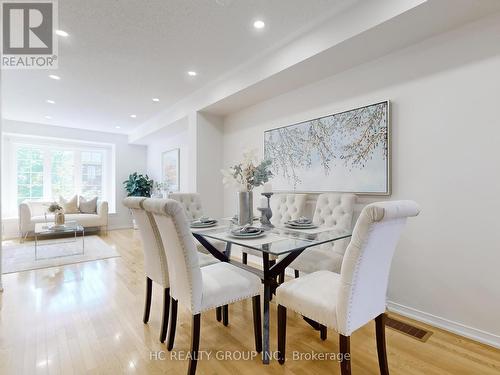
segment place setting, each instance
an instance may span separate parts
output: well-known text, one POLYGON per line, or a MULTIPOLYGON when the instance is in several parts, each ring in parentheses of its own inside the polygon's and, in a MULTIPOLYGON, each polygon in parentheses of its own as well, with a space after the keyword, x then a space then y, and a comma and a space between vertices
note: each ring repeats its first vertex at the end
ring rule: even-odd
POLYGON ((299 217, 299 218, 285 222, 284 224, 287 228, 296 229, 312 229, 317 228, 317 225, 313 224, 312 220, 306 217, 299 217))
POLYGON ((208 228, 216 226, 218 222, 217 220, 212 218, 203 216, 191 222, 190 225, 191 228, 208 228))
POLYGON ((251 239, 263 237, 266 234, 264 229, 250 225, 244 225, 246 226, 238 227, 229 230, 229 233, 231 237, 242 239, 251 239))

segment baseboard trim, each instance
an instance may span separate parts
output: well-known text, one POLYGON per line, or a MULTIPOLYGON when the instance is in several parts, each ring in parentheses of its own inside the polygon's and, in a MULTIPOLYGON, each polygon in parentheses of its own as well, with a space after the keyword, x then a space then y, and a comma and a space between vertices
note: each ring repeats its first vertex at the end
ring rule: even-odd
POLYGON ((456 322, 431 314, 400 304, 389 301, 387 303, 388 310, 418 321, 440 328, 453 333, 473 340, 496 348, 500 349, 500 336, 490 333, 456 322))

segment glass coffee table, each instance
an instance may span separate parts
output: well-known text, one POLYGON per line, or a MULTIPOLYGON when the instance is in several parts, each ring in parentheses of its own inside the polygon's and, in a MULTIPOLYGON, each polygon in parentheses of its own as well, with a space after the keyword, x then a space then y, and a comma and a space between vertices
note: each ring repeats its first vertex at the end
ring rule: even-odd
POLYGON ((39 223, 35 224, 34 236, 35 240, 35 260, 49 259, 68 256, 79 255, 84 255, 85 251, 85 242, 84 238, 85 232, 84 227, 76 221, 67 221, 63 226, 55 226, 55 224, 50 222, 46 223, 39 223), (71 243, 78 243, 78 234, 81 234, 81 252, 75 252, 65 253, 62 250, 60 255, 45 257, 39 257, 38 254, 40 246, 53 246, 71 243), (70 241, 65 241, 43 242, 43 244, 38 243, 41 240, 45 240, 56 235, 63 234, 69 234, 69 232, 73 234, 70 241))

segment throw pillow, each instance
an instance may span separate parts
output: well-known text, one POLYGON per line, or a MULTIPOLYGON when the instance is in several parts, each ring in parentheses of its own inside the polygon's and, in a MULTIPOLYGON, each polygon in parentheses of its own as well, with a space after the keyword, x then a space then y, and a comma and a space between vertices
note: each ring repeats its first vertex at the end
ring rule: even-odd
POLYGON ((90 214, 96 214, 97 212, 97 201, 98 197, 97 196, 91 199, 87 199, 81 196, 79 198, 79 209, 81 213, 90 214))
POLYGON ((65 214, 74 214, 79 212, 78 210, 77 199, 77 195, 76 195, 71 198, 72 199, 67 200, 61 196, 60 195, 59 202, 63 208, 65 214))

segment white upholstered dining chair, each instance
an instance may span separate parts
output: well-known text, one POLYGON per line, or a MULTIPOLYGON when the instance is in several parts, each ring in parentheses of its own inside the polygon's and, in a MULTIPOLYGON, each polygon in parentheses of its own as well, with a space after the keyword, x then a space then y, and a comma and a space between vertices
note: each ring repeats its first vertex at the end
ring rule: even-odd
MULTIPOLYGON (((307 194, 283 194, 279 193, 273 195, 270 200, 270 204, 272 212, 271 223, 275 226, 283 226, 287 221, 296 219, 304 214, 305 207, 307 198, 307 194)), ((245 249, 242 253, 242 260, 244 264, 247 264, 247 254, 250 254, 261 257, 263 253, 250 249, 245 249)), ((272 262, 276 259, 271 258, 272 262)))
MULTIPOLYGON (((334 230, 351 230, 352 226, 354 206, 356 201, 356 195, 348 193, 325 193, 318 196, 313 217, 313 223, 322 228, 328 228, 334 230)), ((343 258, 350 239, 344 239, 325 244, 309 249, 301 254, 288 266, 295 270, 296 278, 299 272, 311 273, 320 270, 326 270, 340 273, 343 258)))
POLYGON ((198 219, 204 215, 200 194, 194 193, 170 193, 168 198, 178 201, 184 208, 187 219, 190 221, 198 219))
POLYGON ((200 268, 195 244, 184 209, 180 203, 171 199, 149 199, 143 202, 143 208, 154 216, 166 252, 167 262, 170 270, 170 285, 171 303, 168 339, 168 350, 172 350, 174 343, 178 303, 187 308, 193 316, 192 327, 192 341, 188 374, 194 374, 196 370, 200 336, 200 313, 252 297, 254 320, 255 344, 257 353, 262 351, 262 345, 260 320, 260 293, 261 279, 255 275, 230 264, 226 262, 221 262, 200 268))
POLYGON ((273 215, 271 219, 271 223, 276 226, 277 225, 283 225, 288 221, 297 219, 304 214, 307 198, 307 194, 274 194, 271 199, 270 202, 273 215))
MULTIPOLYGON (((203 208, 200 194, 196 193, 170 193, 168 198, 179 202, 183 207, 188 221, 192 221, 200 218, 205 215, 203 208)), ((226 247, 226 242, 214 240, 210 242, 214 247, 220 251, 224 251, 226 247)), ((200 252, 206 253, 206 250, 200 243, 196 242, 197 247, 200 252)))
MULTIPOLYGON (((144 269, 146 276, 146 289, 145 304, 143 317, 143 321, 146 325, 149 320, 152 295, 152 285, 153 281, 161 286, 164 289, 162 323, 160 333, 160 340, 163 344, 166 338, 168 323, 170 299, 169 287, 170 287, 168 267, 165 253, 158 229, 152 215, 147 213, 143 208, 143 202, 149 198, 141 197, 128 197, 123 200, 124 206, 130 209, 139 229, 140 234, 142 241, 144 256, 144 269)), ((214 257, 204 254, 199 253, 200 263, 203 266, 218 262, 214 257)))
POLYGON ((377 344, 380 372, 384 375, 389 374, 385 340, 385 323, 386 295, 391 263, 399 238, 408 218, 419 214, 419 208, 414 201, 389 201, 370 204, 365 207, 356 223, 351 239, 345 254, 340 274, 329 271, 317 271, 287 282, 278 287, 276 291, 276 301, 278 305, 278 353, 279 361, 282 365, 285 360, 286 320, 287 308, 337 331, 340 337, 341 375, 351 375, 350 351, 350 337, 352 333, 375 318, 377 344))
MULTIPOLYGON (((196 193, 184 193, 178 192, 176 193, 170 193, 168 197, 180 203, 184 209, 188 221, 192 221, 205 216, 203 208, 200 194, 196 193)), ((222 308, 216 308, 216 319, 220 322, 221 320, 226 327, 229 323, 229 310, 227 305, 222 308)), ((210 240, 210 244, 215 248, 221 252, 224 252, 227 248, 227 243, 222 241, 214 240, 210 240)), ((195 241, 198 252, 205 254, 210 254, 203 245, 196 240, 195 241)))

